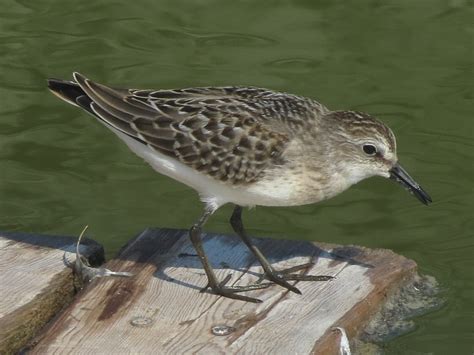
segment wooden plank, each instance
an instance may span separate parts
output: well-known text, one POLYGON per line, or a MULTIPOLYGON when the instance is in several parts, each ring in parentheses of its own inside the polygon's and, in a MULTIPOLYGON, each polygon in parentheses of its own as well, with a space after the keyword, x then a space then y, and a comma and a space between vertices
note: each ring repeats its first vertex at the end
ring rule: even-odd
MULTIPOLYGON (((74 249, 77 238, 0 232, 0 354, 16 353, 53 317, 72 299, 75 291, 71 268, 67 268, 62 260, 66 250, 71 256, 74 261, 74 249)), ((97 263, 103 262, 104 258, 103 248, 98 244, 86 239, 81 247, 82 254, 91 258, 97 263)))
MULTIPOLYGON (((303 295, 291 293, 279 286, 248 292, 249 296, 260 298, 264 303, 256 304, 233 300, 206 293, 199 293, 199 289, 206 284, 206 278, 185 231, 163 229, 145 231, 125 247, 118 258, 106 264, 109 269, 133 272, 135 277, 124 279, 105 279, 93 281, 74 303, 59 317, 43 335, 36 347, 31 350, 31 354, 56 353, 66 354, 115 353, 206 353, 337 354, 340 334, 331 330, 335 325, 346 329, 349 337, 353 337, 379 308, 387 294, 415 272, 417 266, 414 262, 387 250, 374 250, 358 247, 294 241, 259 239, 254 240, 277 268, 286 268, 313 260, 314 266, 306 272, 317 275, 334 275, 335 279, 328 282, 296 282, 303 295)), ((231 272, 232 283, 245 285, 256 281, 263 271, 254 258, 237 238, 223 235, 207 234, 204 240, 206 250, 220 280, 231 272)))

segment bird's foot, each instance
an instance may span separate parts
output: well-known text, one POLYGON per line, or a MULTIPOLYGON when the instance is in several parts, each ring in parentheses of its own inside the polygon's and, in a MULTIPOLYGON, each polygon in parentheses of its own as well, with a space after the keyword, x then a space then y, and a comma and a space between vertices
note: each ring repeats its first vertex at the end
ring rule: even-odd
POLYGON ((265 283, 260 283, 252 284, 244 286, 225 286, 230 280, 232 276, 229 274, 224 280, 219 283, 214 284, 210 282, 200 291, 205 292, 209 287, 214 294, 220 295, 225 297, 243 301, 257 303, 261 303, 262 301, 258 299, 238 294, 238 293, 255 290, 263 289, 268 287, 273 284, 269 282, 265 283))
POLYGON ((334 278, 333 276, 323 275, 310 275, 294 273, 301 270, 305 270, 314 265, 314 263, 310 262, 303 264, 299 265, 285 269, 279 271, 275 270, 266 271, 264 275, 257 281, 257 284, 263 281, 264 277, 265 278, 289 290, 298 294, 301 294, 301 291, 293 285, 288 282, 292 280, 299 281, 328 281, 334 278))

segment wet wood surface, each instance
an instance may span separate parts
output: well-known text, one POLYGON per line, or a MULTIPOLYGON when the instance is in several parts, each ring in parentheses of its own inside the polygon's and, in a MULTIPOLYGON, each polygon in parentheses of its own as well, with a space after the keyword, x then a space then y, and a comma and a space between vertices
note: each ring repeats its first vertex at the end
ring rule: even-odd
MULTIPOLYGON (((312 261, 315 265, 305 272, 310 274, 335 276, 334 280, 323 282, 296 282, 303 295, 291 293, 278 285, 246 293, 262 300, 261 304, 247 303, 199 292, 206 283, 206 277, 187 236, 187 230, 149 229, 127 244, 117 258, 107 263, 106 268, 117 271, 129 271, 136 275, 131 278, 95 279, 41 335, 30 354, 58 353, 62 354, 141 353, 177 354, 190 353, 324 354, 338 354, 340 333, 333 330, 335 326, 344 328, 350 338, 355 336, 379 308, 388 294, 415 273, 416 266, 414 262, 387 250, 375 250, 358 247, 305 242, 268 239, 254 239, 276 268, 285 268, 312 261)), ((244 285, 255 282, 261 275, 262 269, 243 244, 234 236, 209 234, 204 238, 205 248, 220 280, 231 273, 233 284, 244 285)))
MULTIPOLYGON (((16 233, 0 233, 0 354, 16 353, 53 317, 69 302, 72 301, 75 291, 71 269, 66 267, 63 261, 64 252, 74 260, 74 252, 76 238, 16 233)), ((86 240, 80 251, 86 256, 92 257, 98 262, 103 262, 103 248, 96 243, 86 240)))

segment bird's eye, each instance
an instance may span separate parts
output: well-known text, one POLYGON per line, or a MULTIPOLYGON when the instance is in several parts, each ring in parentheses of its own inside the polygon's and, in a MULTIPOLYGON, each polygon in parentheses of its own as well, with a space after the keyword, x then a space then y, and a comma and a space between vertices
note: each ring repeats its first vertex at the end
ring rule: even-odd
POLYGON ((375 146, 371 144, 367 144, 363 145, 363 150, 367 155, 372 156, 376 154, 377 152, 377 150, 375 146))

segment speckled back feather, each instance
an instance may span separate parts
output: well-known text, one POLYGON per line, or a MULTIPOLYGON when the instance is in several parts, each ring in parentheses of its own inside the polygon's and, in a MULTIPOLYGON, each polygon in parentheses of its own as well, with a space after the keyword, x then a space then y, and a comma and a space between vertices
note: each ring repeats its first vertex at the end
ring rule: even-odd
POLYGON ((283 162, 283 153, 287 144, 296 131, 304 129, 307 123, 315 117, 315 112, 326 112, 326 108, 311 100, 287 94, 276 93, 265 89, 232 87, 212 88, 196 88, 173 90, 131 90, 114 89, 91 81, 76 73, 75 79, 90 100, 90 107, 97 116, 108 124, 160 152, 177 159, 189 166, 220 181, 229 182, 235 185, 253 182, 261 175, 269 164, 275 165, 283 162), (266 123, 271 121, 271 127, 266 123))

